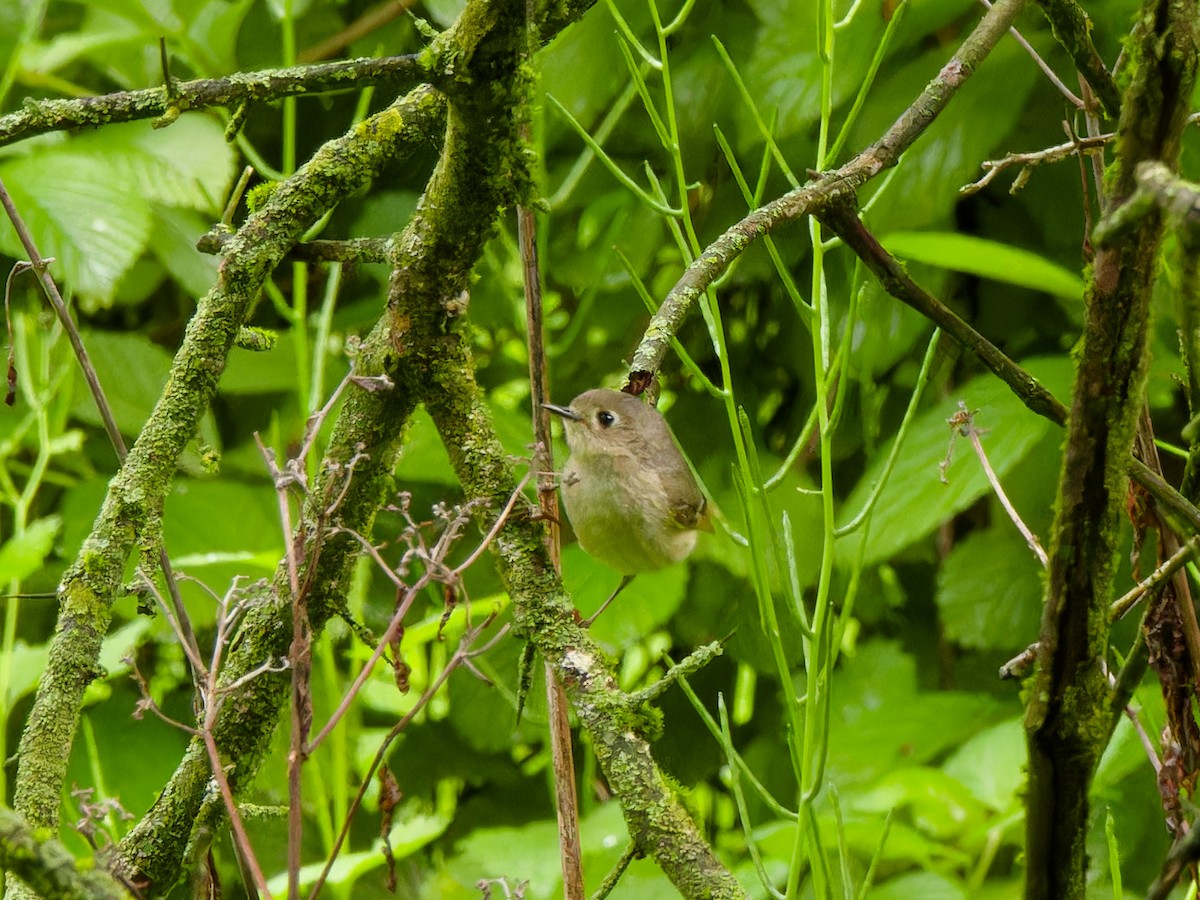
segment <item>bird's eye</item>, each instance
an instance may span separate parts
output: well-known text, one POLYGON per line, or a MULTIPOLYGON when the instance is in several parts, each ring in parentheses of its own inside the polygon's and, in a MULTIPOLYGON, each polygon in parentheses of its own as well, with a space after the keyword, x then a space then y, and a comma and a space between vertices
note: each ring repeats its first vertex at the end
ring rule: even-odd
POLYGON ((616 416, 612 413, 606 410, 602 410, 597 413, 596 420, 601 427, 606 429, 616 422, 616 416))

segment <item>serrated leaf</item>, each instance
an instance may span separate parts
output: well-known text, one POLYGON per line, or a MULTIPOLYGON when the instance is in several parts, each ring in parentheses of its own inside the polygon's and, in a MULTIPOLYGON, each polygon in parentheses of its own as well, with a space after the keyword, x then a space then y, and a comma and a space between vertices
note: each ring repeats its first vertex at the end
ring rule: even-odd
POLYGON ((1083 280, 1078 274, 1027 250, 969 235, 941 232, 893 232, 881 241, 887 249, 901 258, 1045 292, 1068 300, 1081 301, 1084 287, 1083 280))
MULTIPOLYGON (((946 420, 958 410, 961 399, 975 415, 975 426, 983 431, 981 440, 993 469, 1002 481, 1049 429, 1058 427, 1027 409, 1009 387, 990 374, 981 375, 954 391, 950 398, 915 419, 892 473, 875 507, 865 559, 867 565, 889 558, 932 532, 938 525, 972 504, 991 489, 980 463, 966 438, 955 438, 951 461, 943 484, 939 466, 946 458, 952 435, 946 420)), ((1026 360, 1022 365, 1063 402, 1067 402, 1073 369, 1071 361, 1060 356, 1026 360)), ((839 521, 847 521, 861 509, 876 480, 880 479, 887 452, 880 453, 841 508, 839 521)), ((837 544, 838 558, 844 565, 856 559, 861 536, 852 535, 837 544)))
POLYGON ((41 567, 44 560, 51 550, 62 524, 60 516, 50 516, 33 522, 22 532, 11 537, 0 546, 0 584, 23 580, 41 567))
POLYGON ((1016 650, 1036 641, 1041 613, 1043 588, 1039 564, 1011 523, 1006 520, 989 529, 973 532, 953 548, 938 573, 936 599, 947 638, 968 648, 1016 650))
POLYGON ((147 200, 214 213, 219 210, 234 173, 235 160, 232 147, 226 142, 220 124, 205 115, 185 114, 167 128, 155 130, 148 121, 114 125, 73 138, 68 150, 102 160, 107 167, 109 180, 147 200))
MULTIPOLYGON (((142 198, 110 180, 107 162, 73 152, 70 145, 0 163, 0 174, 43 257, 54 257, 58 263, 50 270, 75 292, 87 298, 109 301, 120 278, 127 272, 145 248, 150 234, 151 212, 142 198)), ((7 218, 0 220, 0 251, 17 258, 28 257, 7 218)))

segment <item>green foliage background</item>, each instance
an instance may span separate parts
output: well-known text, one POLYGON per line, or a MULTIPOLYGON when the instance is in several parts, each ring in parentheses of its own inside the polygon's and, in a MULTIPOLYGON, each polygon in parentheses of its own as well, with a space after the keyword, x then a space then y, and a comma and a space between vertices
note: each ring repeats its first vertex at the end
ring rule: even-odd
MULTIPOLYGON (((1020 686, 996 678, 999 666, 1035 640, 1041 605, 1040 567, 997 503, 967 442, 953 443, 945 420, 963 404, 975 414, 990 461, 1028 525, 1048 534, 1062 435, 943 338, 920 403, 868 526, 837 542, 831 597, 842 613, 823 789, 815 807, 832 885, 874 897, 1014 897, 1020 884, 1022 745, 1020 686)), ((164 130, 139 122, 29 139, 0 148, 0 175, 78 311, 83 334, 127 439, 134 437, 158 395, 186 321, 217 269, 193 244, 221 215, 242 164, 268 179, 288 175, 321 144, 391 98, 370 90, 252 107, 235 144, 222 137, 227 111, 188 112, 164 130)), ((1062 142, 1063 101, 1021 48, 1006 40, 893 173, 872 183, 867 224, 922 282, 1066 401, 1081 314, 1084 208, 1076 162, 1038 168, 1023 191, 1008 195, 1009 176, 965 201, 958 189, 979 176, 982 160, 1062 142)), ((643 164, 668 183, 673 169, 630 83, 615 17, 652 47, 652 19, 644 0, 602 3, 539 55, 534 137, 548 209, 539 218, 553 391, 561 403, 593 385, 618 386, 648 318, 631 273, 661 300, 686 265, 667 223, 594 159, 560 108, 597 136, 620 169, 646 187, 643 164)), ((270 574, 284 549, 275 496, 253 434, 281 452, 296 450, 309 412, 323 404, 348 369, 346 345, 380 315, 386 267, 288 264, 276 271, 251 323, 280 333, 269 354, 234 350, 217 402, 186 457, 165 513, 166 542, 198 630, 211 637, 213 594, 270 574)), ((480 879, 528 880, 528 898, 561 892, 544 705, 539 687, 516 722, 518 640, 507 638, 477 662, 492 684, 460 670, 387 758, 405 795, 391 835, 403 897, 473 897, 480 879)), ((23 98, 96 94, 161 84, 158 39, 164 36, 176 78, 211 77, 287 64, 368 9, 360 0, 173 0, 1 3, 2 110, 18 110, 23 98)), ((789 187, 712 36, 717 36, 795 173, 815 160, 821 65, 811 35, 815 0, 699 1, 669 44, 688 206, 703 246, 748 211, 714 129, 724 136, 759 197, 771 199, 789 187)), ((28 275, 12 279, 12 336, 21 395, 0 417, 0 578, 12 593, 50 591, 87 534, 115 462, 66 343, 28 275)), ((712 715, 723 697, 737 750, 773 795, 790 806, 796 795, 774 662, 748 577, 751 555, 723 527, 683 566, 638 578, 594 628, 631 690, 660 677, 667 663, 706 641, 727 638, 725 654, 689 681, 712 715)), ((760 242, 747 252, 719 288, 732 384, 767 475, 778 472, 770 510, 790 518, 798 584, 811 604, 818 579, 822 526, 814 439, 793 447, 815 403, 809 329, 760 242)), ((824 259, 834 343, 842 348, 841 411, 832 445, 838 525, 855 517, 878 481, 913 391, 932 327, 883 293, 844 250, 824 259)), ((118 603, 102 679, 92 685, 72 779, 139 816, 173 770, 187 738, 153 716, 136 720, 132 659, 164 711, 186 721, 189 685, 174 635, 130 598, 118 603)), ((323 860, 377 742, 445 663, 462 616, 438 639, 444 596, 429 590, 403 639, 414 689, 405 695, 380 671, 359 697, 346 722, 305 768, 306 862, 323 860)), ((747 793, 748 832, 739 821, 723 750, 678 688, 665 695, 655 752, 719 851, 753 895, 764 895, 746 845, 751 836, 776 881, 791 855, 792 831, 767 802, 747 793)), ((510 453, 528 456, 530 407, 520 260, 511 215, 478 263, 469 311, 479 375, 510 453)), ((1111 897, 1110 847, 1119 846, 1125 887, 1143 890, 1168 847, 1151 766, 1129 722, 1123 722, 1097 776, 1093 863, 1098 894, 1111 897)), ((911 0, 838 163, 878 137, 935 73, 980 14, 968 0, 911 0)), ((745 530, 722 405, 674 361, 664 371, 662 408, 733 532, 745 530)), ((7 599, 0 678, 6 759, 16 744, 55 621, 52 601, 7 599)), ((433 149, 335 210, 319 237, 386 237, 408 221, 434 158, 433 149)), ((430 422, 418 414, 395 480, 418 519, 434 521, 433 504, 464 502, 430 422)), ((594 887, 622 850, 625 828, 582 738, 578 750, 586 874, 594 887)), ((835 122, 847 113, 894 9, 866 0, 836 40, 835 122)), ((1150 394, 1160 438, 1173 439, 1185 422, 1166 266, 1150 394)), ((375 788, 331 879, 330 896, 370 896, 382 889, 375 788)), ((245 800, 264 807, 250 834, 270 874, 284 871, 285 739, 245 800)), ((330 627, 315 654, 314 689, 320 722, 370 653, 343 627, 330 627)), ((570 545, 563 554, 566 585, 585 614, 606 597, 618 578, 570 545)), ((388 622, 395 592, 364 558, 350 609, 372 629, 388 622)), ((404 15, 350 46, 346 56, 415 52, 425 39, 404 15)), ((1100 51, 1113 59, 1134 7, 1124 0, 1091 7, 1100 51)), ((773 235, 782 266, 803 286, 812 268, 809 235, 792 225, 773 235)), ((678 336, 701 372, 720 381, 718 354, 699 315, 678 336)), ((636 861, 613 897, 666 897, 672 889, 649 861, 636 861)), ((507 603, 485 561, 470 569, 462 596, 480 613, 507 603)), ((1020 22, 1027 38, 1060 73, 1071 66, 1032 8, 1020 22)), ((1144 732, 1155 738, 1164 714, 1152 683, 1137 695, 1144 732)), ((456 0, 433 0, 412 10, 440 29, 458 13, 456 0)), ((782 611, 788 654, 803 690, 800 626, 782 611)), ((395 539, 404 523, 396 513, 379 521, 376 540, 395 539)), ((24 255, 4 222, 0 250, 12 261, 24 255)), ((217 846, 223 877, 238 879, 228 844, 217 846)), ((105 830, 118 838, 130 824, 110 814, 105 830)), ((1119 626, 1114 645, 1128 648, 1134 626, 1119 626)), ((1183 171, 1197 161, 1191 137, 1183 171)))

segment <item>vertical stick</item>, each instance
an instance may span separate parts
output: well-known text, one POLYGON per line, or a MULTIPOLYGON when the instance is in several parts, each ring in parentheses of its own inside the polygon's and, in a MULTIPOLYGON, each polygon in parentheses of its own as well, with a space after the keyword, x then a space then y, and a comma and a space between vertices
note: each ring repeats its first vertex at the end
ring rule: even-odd
MULTIPOLYGON (((534 464, 541 512, 547 523, 547 540, 549 552, 556 569, 560 569, 558 505, 553 476, 553 459, 550 432, 550 413, 541 405, 550 401, 543 335, 543 319, 536 242, 536 226, 532 209, 522 205, 518 210, 518 236, 523 265, 526 305, 533 421, 535 434, 534 464)), ((584 891, 571 734, 566 696, 551 666, 547 663, 545 675, 565 900, 584 900, 584 891)))

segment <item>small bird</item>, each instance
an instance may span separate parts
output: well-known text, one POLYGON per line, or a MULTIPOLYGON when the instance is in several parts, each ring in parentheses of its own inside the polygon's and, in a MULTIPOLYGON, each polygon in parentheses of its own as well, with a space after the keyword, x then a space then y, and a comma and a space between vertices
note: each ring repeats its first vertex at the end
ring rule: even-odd
POLYGON ((584 551, 625 576, 619 586, 592 618, 599 614, 638 573, 659 569, 683 559, 695 548, 698 530, 712 531, 706 500, 660 412, 627 393, 596 388, 580 394, 567 407, 545 404, 546 409, 562 417, 570 455, 561 477, 561 491, 566 511, 584 551))

